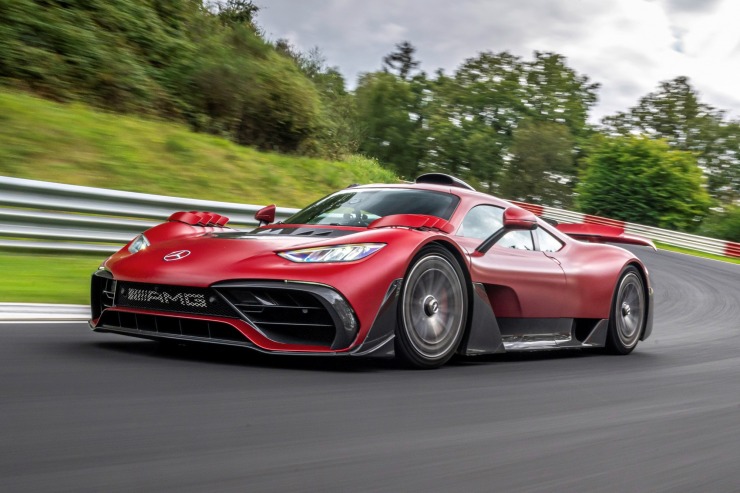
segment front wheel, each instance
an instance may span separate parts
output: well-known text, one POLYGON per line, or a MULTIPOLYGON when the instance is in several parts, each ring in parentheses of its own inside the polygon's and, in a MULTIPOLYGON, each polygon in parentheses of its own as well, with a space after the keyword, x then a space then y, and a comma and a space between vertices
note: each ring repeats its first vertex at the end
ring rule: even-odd
POLYGON ((613 354, 629 354, 636 346, 642 333, 645 323, 647 308, 644 285, 641 275, 634 266, 629 266, 623 272, 617 284, 610 317, 608 334, 606 346, 607 351, 613 354))
POLYGON ((407 363, 418 368, 437 368, 449 360, 458 348, 463 335, 467 312, 467 292, 462 269, 454 257, 443 247, 431 245, 422 249, 413 262, 403 283, 399 308, 399 320, 396 347, 397 354, 407 363))

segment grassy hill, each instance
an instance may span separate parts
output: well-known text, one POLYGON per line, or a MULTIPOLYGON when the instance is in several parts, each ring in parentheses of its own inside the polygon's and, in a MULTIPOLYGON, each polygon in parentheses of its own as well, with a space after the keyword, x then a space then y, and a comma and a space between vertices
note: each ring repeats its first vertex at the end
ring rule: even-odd
MULTIPOLYGON (((225 139, 191 132, 184 126, 166 122, 102 112, 80 104, 58 104, 22 93, 0 89, 0 175, 140 192, 255 204, 276 203, 280 206, 299 207, 350 183, 395 182, 398 178, 372 161, 359 156, 338 162, 261 152, 237 145, 225 139)), ((0 251, 0 302, 87 303, 90 277, 104 255, 42 255, 0 251)))
POLYGON ((356 155, 345 161, 331 161, 263 152, 237 145, 224 138, 191 132, 185 126, 162 121, 102 112, 78 103, 66 104, 55 103, 22 93, 0 89, 0 175, 140 192, 214 200, 259 204, 274 202, 283 207, 300 207, 330 192, 353 183, 394 182, 398 180, 393 173, 382 168, 374 161, 356 155))

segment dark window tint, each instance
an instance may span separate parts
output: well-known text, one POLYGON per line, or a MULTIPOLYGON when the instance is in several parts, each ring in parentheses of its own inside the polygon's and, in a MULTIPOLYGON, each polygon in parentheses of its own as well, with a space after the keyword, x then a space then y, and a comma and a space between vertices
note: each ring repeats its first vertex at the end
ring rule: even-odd
POLYGON ((433 216, 448 220, 451 216, 459 201, 457 196, 445 193, 425 190, 401 189, 362 189, 354 190, 350 189, 336 193, 324 198, 300 211, 283 222, 287 224, 322 224, 356 226, 366 226, 371 222, 381 217, 397 214, 420 214, 433 216))

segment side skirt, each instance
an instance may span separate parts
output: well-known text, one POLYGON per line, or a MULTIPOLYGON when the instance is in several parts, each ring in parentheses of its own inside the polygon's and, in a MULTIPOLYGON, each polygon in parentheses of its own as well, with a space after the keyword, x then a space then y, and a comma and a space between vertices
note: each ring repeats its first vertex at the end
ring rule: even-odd
POLYGON ((539 318, 535 319, 509 318, 500 318, 499 322, 501 329, 503 344, 507 352, 512 351, 523 351, 604 347, 608 329, 608 320, 604 319, 539 318))

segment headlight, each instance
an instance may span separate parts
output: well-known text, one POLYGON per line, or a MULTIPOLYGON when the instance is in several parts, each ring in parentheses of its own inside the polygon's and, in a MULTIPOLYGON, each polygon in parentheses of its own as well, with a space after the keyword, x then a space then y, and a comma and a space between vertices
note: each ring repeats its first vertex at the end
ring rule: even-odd
POLYGON ((362 244, 352 244, 296 250, 284 252, 279 252, 278 255, 291 261, 296 262, 314 263, 315 262, 348 262, 363 259, 378 251, 386 245, 382 243, 364 243, 362 244))
POLYGON ((131 244, 128 248, 128 250, 132 255, 150 246, 148 239, 146 238, 144 234, 140 234, 133 240, 131 244))

